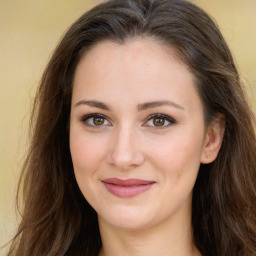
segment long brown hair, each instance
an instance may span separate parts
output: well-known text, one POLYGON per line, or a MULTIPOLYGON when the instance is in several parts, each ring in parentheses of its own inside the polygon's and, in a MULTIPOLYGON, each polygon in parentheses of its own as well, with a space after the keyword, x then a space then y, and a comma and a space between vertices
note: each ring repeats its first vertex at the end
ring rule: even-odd
POLYGON ((224 113, 226 121, 223 143, 217 159, 211 164, 201 165, 193 193, 192 222, 195 243, 202 255, 213 256, 227 256, 236 255, 251 256, 256 254, 256 150, 255 117, 250 108, 231 54, 217 26, 205 12, 190 2, 183 0, 110 0, 99 5, 83 15, 69 29, 57 47, 43 75, 35 100, 31 121, 32 140, 23 170, 20 183, 23 189, 24 204, 22 218, 17 234, 14 239, 8 255, 26 256, 31 255, 97 255, 101 245, 96 213, 82 195, 75 180, 69 148, 69 133, 68 129, 74 72, 81 56, 100 40, 111 40, 121 44, 135 37, 153 37, 176 51, 181 60, 188 66, 195 78, 195 84, 204 106, 205 120, 206 125, 212 121, 217 113, 224 113))

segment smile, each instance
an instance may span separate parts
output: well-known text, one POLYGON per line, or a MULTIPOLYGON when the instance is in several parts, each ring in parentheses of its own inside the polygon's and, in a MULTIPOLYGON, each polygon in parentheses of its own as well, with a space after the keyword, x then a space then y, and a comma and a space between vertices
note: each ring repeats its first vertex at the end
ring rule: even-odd
POLYGON ((150 189, 156 182, 137 179, 131 179, 123 180, 116 178, 110 178, 102 181, 106 188, 109 192, 116 196, 125 198, 132 197, 133 197, 142 193, 150 189))

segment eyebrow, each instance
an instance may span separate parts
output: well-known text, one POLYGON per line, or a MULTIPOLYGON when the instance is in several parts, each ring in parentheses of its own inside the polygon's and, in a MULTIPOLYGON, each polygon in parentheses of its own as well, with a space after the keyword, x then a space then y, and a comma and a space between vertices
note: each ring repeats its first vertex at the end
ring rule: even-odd
POLYGON ((163 101, 157 101, 149 102, 141 104, 139 104, 137 108, 138 108, 138 111, 143 111, 147 109, 165 105, 174 107, 181 110, 186 110, 182 106, 172 101, 169 101, 165 100, 163 101))
MULTIPOLYGON (((172 101, 164 100, 162 101, 158 101, 148 102, 141 104, 140 103, 137 107, 138 111, 143 111, 148 109, 166 105, 169 106, 174 107, 181 110, 186 110, 182 106, 172 101)), ((82 105, 86 105, 106 110, 111 111, 111 108, 107 105, 104 103, 94 100, 82 100, 78 102, 73 106, 76 107, 82 105)))
POLYGON ((78 102, 73 106, 76 107, 82 105, 87 105, 89 106, 98 108, 110 111, 111 109, 110 107, 103 103, 95 100, 82 100, 78 102))

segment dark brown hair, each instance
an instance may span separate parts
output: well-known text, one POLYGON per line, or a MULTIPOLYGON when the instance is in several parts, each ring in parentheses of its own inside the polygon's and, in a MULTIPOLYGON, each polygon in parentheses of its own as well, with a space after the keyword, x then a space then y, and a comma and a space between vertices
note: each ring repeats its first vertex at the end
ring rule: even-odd
POLYGON ((201 165, 194 189, 192 211, 192 223, 194 235, 194 242, 203 255, 212 256, 251 256, 256 254, 256 154, 255 117, 248 105, 240 79, 231 54, 217 26, 205 12, 190 2, 183 0, 111 0, 98 5, 78 19, 66 33, 54 52, 42 78, 37 94, 31 121, 32 139, 20 182, 23 186, 24 207, 21 222, 8 255, 26 256, 31 255, 97 255, 101 245, 96 213, 82 195, 75 180, 69 146, 69 133, 68 128, 73 79, 75 70, 80 58, 90 47, 103 40, 111 40, 122 44, 135 37, 151 37, 175 50, 180 58, 188 67, 194 76, 195 84, 204 106, 205 123, 209 124, 219 112, 225 115, 226 123, 222 146, 217 159, 211 164, 201 165))

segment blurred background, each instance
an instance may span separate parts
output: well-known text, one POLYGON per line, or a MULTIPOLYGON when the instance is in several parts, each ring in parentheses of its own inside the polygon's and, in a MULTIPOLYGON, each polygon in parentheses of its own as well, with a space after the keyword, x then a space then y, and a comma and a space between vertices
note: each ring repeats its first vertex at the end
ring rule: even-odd
MULTIPOLYGON (((19 218, 15 208, 15 195, 19 176, 29 139, 27 135, 30 111, 34 95, 43 70, 58 41, 69 26, 83 13, 88 9, 100 2, 95 0, 0 0, 0 247, 10 240, 16 229, 19 218)), ((214 19, 218 24, 233 53, 242 78, 247 88, 252 105, 256 108, 256 0, 194 0, 193 2, 205 9, 214 19)))

